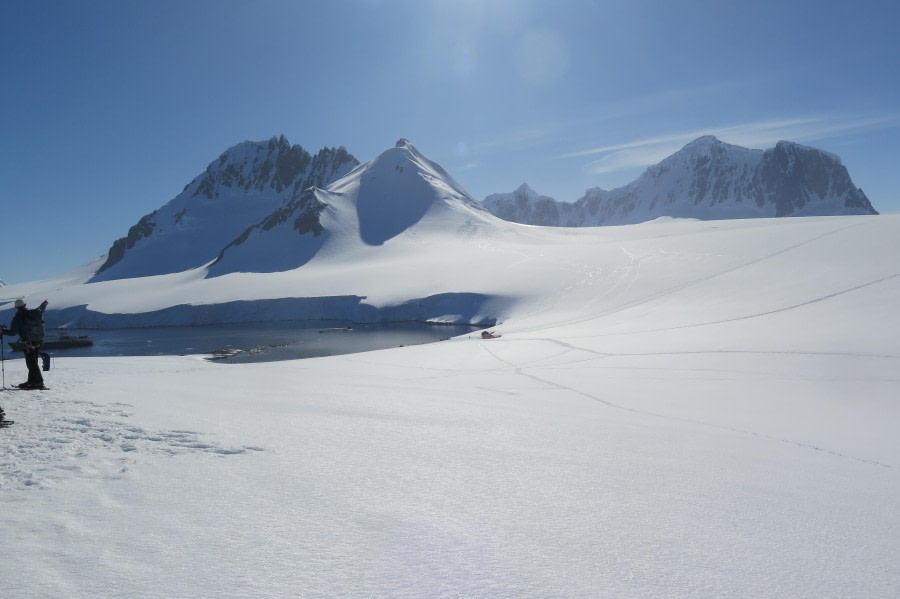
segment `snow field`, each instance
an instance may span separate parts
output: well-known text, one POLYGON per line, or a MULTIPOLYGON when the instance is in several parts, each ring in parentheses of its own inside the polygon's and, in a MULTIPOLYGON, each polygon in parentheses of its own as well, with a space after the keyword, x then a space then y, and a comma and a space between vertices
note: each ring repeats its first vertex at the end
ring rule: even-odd
POLYGON ((221 366, 184 358, 122 359, 101 368, 82 358, 56 370, 57 387, 39 396, 20 393, 4 401, 21 419, 4 439, 29 466, 3 466, 3 494, 12 500, 3 527, 19 533, 2 541, 5 565, 17 571, 12 595, 171 596, 649 596, 890 596, 897 588, 896 443, 889 454, 870 450, 856 426, 868 424, 848 400, 824 415, 812 409, 830 400, 808 392, 763 402, 776 389, 800 389, 811 368, 777 382, 745 370, 743 355, 717 360, 720 369, 691 370, 677 359, 656 358, 653 377, 634 376, 647 362, 638 356, 601 370, 584 367, 582 352, 536 351, 535 341, 504 338, 488 341, 465 339, 418 347, 277 365, 221 366), (129 404, 118 401, 127 379, 136 387, 129 404), (824 433, 810 419, 843 431, 844 438, 824 433))
MULTIPOLYGON (((429 345, 291 362, 238 365, 209 364, 198 357, 57 359, 45 392, 2 391, 0 403, 17 424, 0 432, 0 550, 5 596, 139 597, 891 597, 900 595, 900 442, 896 434, 900 394, 897 298, 900 294, 898 218, 889 217, 662 223, 569 234, 522 228, 523 242, 485 237, 477 247, 492 259, 479 271, 452 271, 436 244, 429 266, 446 265, 446 284, 477 292, 502 288, 514 299, 491 341, 472 335, 429 345)), ((381 282, 371 262, 355 271, 373 295, 415 291, 416 276, 381 282)), ((313 276, 299 272, 254 279, 253 293, 271 292, 287 280, 313 276)), ((390 265, 405 264, 401 247, 384 244, 390 265)), ((5 364, 8 383, 25 374, 21 360, 5 364)), ((171 294, 207 289, 188 280, 171 294)))

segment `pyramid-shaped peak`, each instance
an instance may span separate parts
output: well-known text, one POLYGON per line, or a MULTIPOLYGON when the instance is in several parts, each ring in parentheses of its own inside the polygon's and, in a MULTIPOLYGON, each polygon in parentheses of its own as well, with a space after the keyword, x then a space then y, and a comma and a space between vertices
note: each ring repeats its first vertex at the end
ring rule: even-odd
POLYGON ((354 200, 362 240, 369 245, 380 245, 416 224, 428 214, 436 214, 451 205, 484 211, 442 166, 426 157, 406 139, 400 139, 397 143, 328 187, 326 192, 354 200))
POLYGON ((428 168, 433 165, 432 161, 419 151, 411 141, 405 138, 400 138, 393 147, 387 149, 372 162, 374 163, 383 160, 395 160, 406 161, 414 163, 421 167, 428 168))
POLYGON ((343 180, 336 183, 333 189, 337 190, 353 184, 354 180, 378 181, 378 185, 389 185, 391 189, 385 189, 382 193, 397 194, 403 189, 403 193, 412 193, 412 189, 419 189, 419 193, 431 190, 422 197, 432 195, 435 187, 443 190, 440 195, 447 193, 451 195, 468 198, 468 194, 452 177, 444 168, 424 155, 407 139, 401 138, 394 146, 384 151, 366 164, 362 165, 343 180))
MULTIPOLYGON (((438 164, 428 158, 408 140, 402 137, 394 146, 389 148, 361 167, 360 172, 363 176, 381 176, 381 174, 389 174, 393 177, 419 177, 424 176, 429 179, 452 182, 452 177, 438 164)), ((450 187, 457 187, 457 183, 453 182, 450 187)))

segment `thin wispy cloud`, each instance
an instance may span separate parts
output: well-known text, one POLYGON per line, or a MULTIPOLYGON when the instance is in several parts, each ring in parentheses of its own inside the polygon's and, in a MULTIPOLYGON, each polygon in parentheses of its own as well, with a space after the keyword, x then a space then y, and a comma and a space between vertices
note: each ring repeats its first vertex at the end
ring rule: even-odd
MULTIPOLYGON (((744 79, 728 82, 666 90, 647 94, 623 101, 605 103, 595 107, 595 113, 587 116, 583 115, 535 125, 510 131, 472 144, 472 150, 483 152, 493 152, 536 145, 572 132, 599 125, 604 122, 613 121, 658 110, 673 104, 684 104, 709 95, 720 94, 727 90, 732 90, 749 85, 744 79)), ((573 152, 562 157, 578 156, 582 152, 573 152)), ((584 154, 596 153, 596 149, 583 151, 584 154)), ((697 135, 707 134, 708 130, 697 135)))
POLYGON ((558 155, 556 159, 569 159, 593 156, 599 157, 585 165, 585 170, 592 174, 604 174, 637 167, 645 167, 656 163, 675 152, 689 142, 704 135, 713 135, 725 142, 750 148, 767 148, 782 140, 805 142, 823 139, 837 135, 868 130, 877 127, 900 125, 900 115, 884 115, 879 117, 856 118, 815 117, 762 121, 704 129, 695 129, 619 143, 573 151, 558 155))
POLYGON ((571 158, 601 154, 620 151, 662 146, 683 145, 703 135, 715 135, 729 138, 722 140, 732 144, 732 139, 736 136, 746 137, 748 132, 762 133, 768 136, 772 133, 809 125, 816 122, 816 119, 796 119, 753 123, 717 128, 695 129, 659 136, 649 137, 622 143, 579 150, 562 154, 557 158, 571 158))
POLYGON ((480 164, 476 162, 471 162, 454 167, 452 170, 453 173, 468 171, 476 169, 480 167, 480 164))
POLYGON ((532 146, 540 143, 546 139, 555 135, 564 125, 554 123, 515 130, 492 138, 479 141, 472 144, 472 150, 479 152, 488 152, 506 149, 511 147, 532 146))

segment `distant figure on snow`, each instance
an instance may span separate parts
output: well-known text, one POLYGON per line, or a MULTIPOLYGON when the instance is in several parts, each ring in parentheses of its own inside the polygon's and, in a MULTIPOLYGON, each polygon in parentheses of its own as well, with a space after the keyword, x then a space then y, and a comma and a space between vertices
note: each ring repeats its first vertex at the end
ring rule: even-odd
POLYGON ((38 362, 40 355, 39 349, 44 339, 44 331, 43 314, 48 304, 47 299, 36 309, 27 309, 23 299, 17 299, 14 304, 17 310, 8 328, 0 325, 0 344, 4 335, 14 335, 19 337, 24 346, 23 350, 28 371, 28 381, 17 386, 22 389, 46 389, 41 371, 38 362))

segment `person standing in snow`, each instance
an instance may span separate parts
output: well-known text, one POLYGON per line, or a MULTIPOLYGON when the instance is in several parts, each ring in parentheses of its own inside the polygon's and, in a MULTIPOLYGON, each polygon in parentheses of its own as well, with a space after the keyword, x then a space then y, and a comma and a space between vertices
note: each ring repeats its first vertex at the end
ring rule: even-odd
POLYGON ((46 299, 38 308, 31 310, 26 309, 26 304, 23 299, 16 299, 15 304, 16 312, 8 328, 0 325, 0 339, 4 335, 18 335, 22 343, 25 360, 28 371, 28 381, 17 386, 22 389, 46 389, 39 364, 39 350, 44 338, 43 313, 49 303, 46 299))

